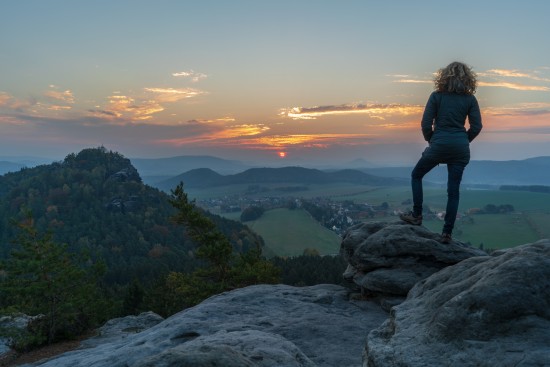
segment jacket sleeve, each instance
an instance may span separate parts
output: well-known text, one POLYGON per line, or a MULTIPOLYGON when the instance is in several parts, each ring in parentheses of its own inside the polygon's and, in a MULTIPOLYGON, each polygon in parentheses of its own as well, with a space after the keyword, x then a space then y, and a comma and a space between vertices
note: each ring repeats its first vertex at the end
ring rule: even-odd
POLYGON ((435 93, 432 93, 429 98, 424 110, 421 123, 422 134, 423 134, 425 140, 429 142, 433 134, 433 130, 434 120, 437 115, 438 104, 436 100, 435 93))
POLYGON ((477 135, 481 132, 482 128, 482 119, 478 102, 476 98, 472 95, 473 99, 472 104, 468 113, 469 128, 467 131, 468 138, 470 142, 474 140, 477 135))

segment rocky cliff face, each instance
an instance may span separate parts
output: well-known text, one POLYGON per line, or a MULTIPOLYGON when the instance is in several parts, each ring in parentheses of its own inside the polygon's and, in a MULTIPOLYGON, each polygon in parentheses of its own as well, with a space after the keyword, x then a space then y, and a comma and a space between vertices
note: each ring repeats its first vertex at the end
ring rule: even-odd
POLYGON ((369 334, 365 352, 363 367, 401 366, 419 367, 452 366, 476 367, 483 366, 550 366, 550 240, 542 240, 535 243, 493 253, 492 256, 473 257, 446 268, 416 284, 409 293, 406 301, 393 308, 387 321, 369 334))
POLYGON ((448 245, 440 244, 438 235, 421 226, 412 226, 400 221, 394 223, 378 222, 358 224, 350 228, 344 237, 341 246, 340 253, 349 264, 344 277, 358 285, 361 289, 364 295, 380 302, 388 311, 391 306, 404 300, 411 288, 417 283, 444 268, 474 256, 487 256, 485 252, 455 241, 448 245))

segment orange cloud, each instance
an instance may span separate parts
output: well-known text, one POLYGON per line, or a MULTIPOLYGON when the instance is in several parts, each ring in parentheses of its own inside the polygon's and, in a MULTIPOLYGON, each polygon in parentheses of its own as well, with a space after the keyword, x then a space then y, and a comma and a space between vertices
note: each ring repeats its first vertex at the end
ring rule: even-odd
POLYGON ((92 116, 103 119, 112 120, 120 119, 131 120, 147 120, 151 119, 153 114, 163 111, 164 109, 160 104, 153 100, 148 100, 137 103, 134 98, 122 95, 113 95, 109 97, 108 104, 105 109, 96 109, 88 111, 92 116))
POLYGON ((174 145, 177 146, 199 144, 204 147, 209 145, 222 146, 237 146, 243 149, 276 150, 286 148, 292 146, 326 148, 332 145, 362 145, 371 143, 376 134, 295 134, 263 135, 271 129, 261 123, 256 125, 236 125, 224 127, 214 131, 204 131, 195 135, 172 139, 159 140, 158 143, 174 145))
POLYGON ((156 101, 161 102, 176 102, 180 100, 185 99, 192 98, 201 95, 206 94, 206 92, 195 89, 189 88, 182 88, 178 89, 174 88, 144 88, 144 90, 153 94, 156 101))
POLYGON ((0 91, 0 107, 4 106, 8 106, 8 102, 10 101, 12 97, 8 94, 5 92, 0 91))
POLYGON ((75 102, 75 98, 72 92, 73 91, 68 90, 62 91, 54 90, 50 90, 45 92, 44 91, 44 95, 55 100, 60 101, 71 104, 75 102))
POLYGON ((487 70, 487 72, 483 73, 479 73, 479 75, 488 76, 495 75, 509 77, 511 77, 532 78, 533 77, 529 74, 517 71, 518 70, 497 69, 489 69, 491 70, 487 70))
POLYGON ((282 109, 278 115, 291 118, 295 120, 302 119, 315 119, 322 116, 329 115, 363 114, 369 115, 370 117, 384 119, 389 116, 393 116, 398 115, 405 116, 422 113, 424 107, 422 106, 395 104, 344 104, 342 105, 307 107, 297 107, 282 109))
POLYGON ((0 91, 0 108, 5 108, 13 110, 25 110, 30 108, 34 105, 36 105, 36 101, 33 102, 17 99, 12 96, 6 92, 0 91))
POLYGON ((69 106, 51 105, 47 107, 48 110, 57 111, 69 110, 73 108, 70 106, 69 106))
POLYGON ((281 148, 294 145, 313 146, 327 146, 335 143, 345 145, 358 145, 358 140, 364 143, 366 139, 370 139, 374 136, 371 134, 294 134, 292 135, 279 135, 267 136, 256 138, 252 141, 253 143, 275 148, 281 148))
MULTIPOLYGON (((550 82, 550 79, 538 76, 536 71, 530 72, 526 72, 513 69, 490 69, 484 72, 479 72, 476 74, 484 80, 479 80, 478 86, 483 87, 497 87, 525 91, 550 91, 549 87, 542 85, 534 85, 523 83, 511 82, 506 79, 513 78, 521 78, 533 81, 544 82, 550 82)), ((432 84, 434 80, 414 77, 404 74, 394 74, 386 76, 399 79, 392 81, 398 83, 427 84, 432 84)))
MULTIPOLYGON (((182 128, 187 130, 187 137, 179 138, 159 140, 158 142, 178 146, 197 143, 204 144, 223 144, 224 142, 236 139, 258 135, 267 131, 271 128, 263 124, 246 124, 225 126, 221 123, 213 124, 204 124, 193 120, 186 125, 183 125, 182 128)), ((223 121, 223 118, 217 121, 223 121)))
POLYGON ((196 119, 188 121, 190 123, 202 123, 206 124, 211 123, 221 123, 234 122, 235 120, 235 118, 229 117, 221 117, 223 118, 211 119, 196 119))
POLYGON ((224 139, 228 139, 247 136, 254 136, 262 133, 269 130, 269 127, 262 124, 252 125, 254 124, 244 124, 242 125, 236 125, 230 126, 217 132, 212 134, 210 138, 211 140, 224 139))
POLYGON ((191 70, 189 71, 185 71, 172 73, 172 76, 177 77, 179 77, 190 78, 192 82, 197 82, 208 77, 207 76, 206 74, 194 72, 195 71, 191 70))
POLYGON ((434 83, 433 80, 421 79, 397 79, 399 80, 394 80, 394 82, 399 83, 404 83, 421 84, 432 84, 434 83))
POLYGON ((539 81, 550 82, 550 78, 544 78, 534 74, 538 73, 536 71, 532 73, 522 72, 517 70, 499 69, 491 69, 486 72, 477 74, 480 75, 492 77, 497 76, 505 77, 520 78, 524 78, 539 81))
POLYGON ((539 86, 527 85, 515 83, 507 82, 480 82, 477 84, 481 87, 499 87, 525 91, 550 91, 550 87, 539 86))

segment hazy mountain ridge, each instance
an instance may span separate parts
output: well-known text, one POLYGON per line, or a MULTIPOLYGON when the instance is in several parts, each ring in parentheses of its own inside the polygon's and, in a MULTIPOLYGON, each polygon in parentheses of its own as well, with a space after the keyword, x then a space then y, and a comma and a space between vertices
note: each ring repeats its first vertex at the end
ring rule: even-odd
MULTIPOLYGON (((485 160, 475 161, 471 161, 465 169, 462 182, 466 184, 477 184, 500 185, 512 184, 515 185, 550 185, 550 157, 546 156, 544 157, 536 157, 523 160, 501 161, 491 161, 485 160)), ((361 171, 382 177, 409 178, 411 173, 412 167, 386 167, 382 168, 367 168, 361 169, 361 171)), ((443 164, 433 170, 426 176, 426 180, 437 183, 444 183, 447 179, 447 173, 446 166, 443 164)))
MULTIPOLYGON (((464 172, 463 183, 467 184, 510 185, 550 185, 550 156, 541 156, 522 160, 495 161, 489 160, 475 160, 471 161, 464 172)), ((229 160, 213 156, 194 156, 190 155, 164 158, 131 158, 132 165, 137 169, 145 183, 156 186, 166 186, 165 183, 193 170, 203 168, 208 169, 219 175, 236 175, 256 167, 251 163, 247 163, 236 160, 229 160)), ((373 160, 367 161, 360 158, 338 166, 313 168, 305 164, 300 166, 332 173, 348 169, 357 170, 381 178, 409 179, 412 166, 389 167, 374 167, 373 160)), ((40 164, 44 164, 44 159, 24 157, 0 157, 0 174, 17 171, 25 167, 30 167, 40 164)), ((438 183, 445 183, 447 178, 446 165, 440 165, 426 176, 427 181, 438 183)), ((203 175, 211 175, 206 182, 218 180, 212 173, 203 173, 203 175)), ((248 173, 253 176, 253 171, 248 173)))
POLYGON ((183 182, 186 187, 206 187, 221 186, 237 184, 282 183, 321 184, 340 182, 346 182, 358 184, 375 185, 399 185, 406 182, 401 179, 378 177, 358 170, 348 169, 340 170, 332 172, 327 172, 315 169, 300 167, 283 167, 281 168, 252 168, 240 173, 231 175, 221 175, 210 169, 205 168, 192 170, 167 180, 158 183, 157 187, 164 190, 168 190, 176 186, 179 182, 183 182))
MULTIPOLYGON (((507 184, 520 185, 550 185, 550 156, 542 156, 520 160, 497 161, 489 160, 471 160, 464 173, 463 184, 476 184, 499 185, 507 184)), ((185 175, 194 169, 201 168, 207 168, 221 175, 233 175, 235 183, 246 177, 255 180, 262 179, 254 176, 258 172, 266 175, 266 171, 254 171, 254 169, 277 169, 289 167, 273 167, 255 168, 243 162, 226 160, 207 156, 183 156, 179 157, 167 158, 168 162, 173 162, 173 171, 167 168, 162 170, 164 177, 155 181, 164 187, 167 182, 179 182, 178 178, 184 177, 192 182, 196 182, 195 174, 185 175), (249 170, 246 174, 238 175, 249 170)), ((351 180, 350 176, 355 175, 359 182, 365 178, 352 171, 358 171, 371 175, 370 183, 374 182, 376 177, 381 185, 386 184, 384 178, 390 178, 409 181, 413 166, 389 167, 376 167, 369 161, 357 159, 347 164, 343 164, 338 167, 313 168, 303 165, 298 168, 313 169, 321 172, 335 174, 342 177, 346 177, 344 181, 351 180)), ((447 179, 447 171, 444 164, 437 167, 426 176, 426 180, 435 183, 445 183, 447 179)), ((140 169, 140 162, 136 165, 145 181, 149 183, 146 177, 150 171, 140 169)), ((289 182, 306 182, 309 178, 297 176, 289 182)), ((210 173, 209 179, 213 182, 217 179, 231 181, 228 177, 223 179, 210 173)), ((166 159, 153 160, 159 167, 163 165, 166 159)), ((327 178, 319 176, 323 181, 327 178)), ((299 174, 297 170, 293 173, 299 174)), ((160 167, 157 172, 161 172, 160 167)), ((273 171, 279 173, 283 171, 273 171)), ((284 174, 293 172, 288 171, 284 174)))
POLYGON ((10 172, 14 172, 19 170, 25 167, 25 165, 19 163, 7 161, 0 161, 0 175, 6 174, 6 173, 10 172))
POLYGON ((199 168, 208 168, 222 174, 227 174, 236 173, 244 170, 250 168, 250 166, 242 162, 220 158, 212 156, 175 156, 177 157, 159 158, 131 158, 131 161, 134 166, 140 172, 141 176, 173 176, 176 174, 199 168))

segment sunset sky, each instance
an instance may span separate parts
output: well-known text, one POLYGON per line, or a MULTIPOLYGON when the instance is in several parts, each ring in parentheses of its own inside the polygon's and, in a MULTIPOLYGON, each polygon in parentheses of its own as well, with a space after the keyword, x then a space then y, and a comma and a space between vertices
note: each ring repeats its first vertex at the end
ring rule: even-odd
POLYGON ((470 64, 479 77, 478 98, 485 128, 471 146, 473 160, 505 160, 550 155, 550 2, 535 0, 420 1, 224 0, 171 0, 1 0, 0 7, 0 151, 1 157, 26 155, 61 159, 84 148, 103 146, 131 158, 207 155, 246 161, 295 164, 348 162, 358 158, 384 165, 413 164, 425 145, 419 128, 422 110, 433 88, 433 72, 455 60, 470 64))

